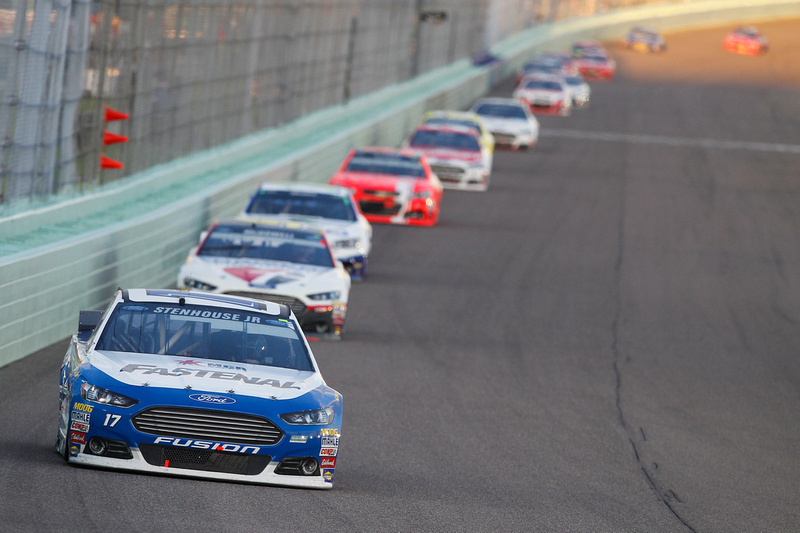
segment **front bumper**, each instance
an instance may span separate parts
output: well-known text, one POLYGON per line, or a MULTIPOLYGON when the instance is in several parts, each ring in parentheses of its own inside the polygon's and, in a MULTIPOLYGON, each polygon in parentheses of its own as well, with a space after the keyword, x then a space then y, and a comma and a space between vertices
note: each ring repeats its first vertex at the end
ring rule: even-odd
POLYGON ((261 472, 251 475, 224 472, 206 471, 181 467, 161 466, 150 464, 144 457, 138 447, 130 448, 132 459, 120 459, 97 456, 79 452, 75 455, 70 457, 69 462, 73 464, 122 470, 187 477, 232 481, 246 483, 277 485, 304 488, 327 489, 333 488, 333 477, 332 470, 320 469, 319 475, 309 476, 276 474, 275 470, 281 461, 271 460, 261 472))
POLYGON ((531 148, 535 146, 538 140, 538 135, 503 131, 492 131, 492 133, 495 137, 496 146, 510 148, 515 150, 531 148))
MULTIPOLYGON (((120 408, 81 400, 80 394, 67 396, 72 401, 62 401, 62 411, 56 448, 70 464, 197 478, 320 489, 332 489, 340 436, 341 410, 336 413, 337 425, 321 426, 294 426, 276 422, 280 417, 249 414, 245 411, 213 410, 212 418, 223 421, 211 433, 233 436, 218 427, 229 423, 229 416, 235 417, 238 424, 249 424, 241 417, 258 418, 273 426, 277 432, 274 437, 260 437, 261 442, 237 443, 221 438, 210 438, 189 434, 198 432, 209 434, 201 419, 189 419, 191 410, 209 412, 203 409, 182 407, 171 403, 170 398, 181 395, 183 390, 166 390, 155 400, 129 408, 120 408), (156 424, 151 423, 142 432, 141 417, 153 411, 170 411, 156 424), (301 465, 305 461, 313 461, 304 475, 301 465)), ((290 413, 298 406, 289 400, 284 406, 290 413)), ((252 436, 252 426, 245 426, 239 433, 252 436)), ((247 411, 263 410, 263 406, 252 404, 247 411)))
POLYGON ((438 207, 432 198, 412 198, 406 203, 395 200, 391 202, 374 200, 366 196, 358 199, 360 209, 368 221, 376 223, 396 224, 422 226, 433 226, 438 218, 438 207))

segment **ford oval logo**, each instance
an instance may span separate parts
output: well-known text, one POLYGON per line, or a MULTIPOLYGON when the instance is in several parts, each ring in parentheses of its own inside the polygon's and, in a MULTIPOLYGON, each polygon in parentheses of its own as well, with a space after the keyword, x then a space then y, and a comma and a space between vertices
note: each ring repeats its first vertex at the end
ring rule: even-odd
POLYGON ((188 397, 193 400, 202 402, 206 403, 217 404, 232 404, 236 402, 236 400, 232 398, 207 394, 193 394, 188 397))

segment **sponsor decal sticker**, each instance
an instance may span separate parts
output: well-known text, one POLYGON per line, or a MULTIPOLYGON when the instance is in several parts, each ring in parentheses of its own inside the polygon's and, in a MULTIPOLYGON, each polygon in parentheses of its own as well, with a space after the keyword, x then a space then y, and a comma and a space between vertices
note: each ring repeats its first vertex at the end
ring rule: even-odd
POLYGON ((156 444, 163 444, 181 447, 199 449, 211 450, 229 452, 256 454, 260 452, 260 447, 252 446, 245 446, 234 444, 189 439, 185 439, 169 437, 157 437, 154 442, 156 444))
POLYGON ((213 404, 232 404, 236 402, 236 400, 232 398, 207 394, 193 394, 188 396, 189 398, 196 401, 213 404))
POLYGON ((88 432, 90 425, 88 424, 76 421, 72 421, 70 429, 73 430, 85 433, 88 432))
POLYGON ((74 431, 70 431, 70 435, 69 440, 72 442, 79 442, 77 443, 85 444, 86 440, 86 433, 74 431))
POLYGON ((182 361, 178 361, 178 365, 195 365, 204 366, 210 368, 214 368, 239 371, 246 372, 248 369, 244 367, 217 363, 196 361, 194 360, 186 360, 182 361))
POLYGON ((81 403, 75 402, 73 406, 73 409, 78 411, 82 411, 87 413, 91 413, 93 409, 93 406, 81 403))
POLYGON ((69 451, 71 457, 75 457, 78 455, 79 451, 79 447, 75 445, 71 445, 73 446, 70 446, 69 451))
POLYGON ((321 439, 321 447, 338 447, 339 443, 339 436, 322 436, 321 439))
POLYGON ((163 376, 174 377, 192 376, 196 377, 232 381, 239 381, 247 384, 258 385, 268 385, 276 388, 291 389, 301 389, 301 387, 295 386, 293 381, 281 382, 277 379, 254 377, 249 377, 237 372, 224 372, 191 368, 175 368, 171 369, 163 367, 158 367, 154 365, 129 364, 119 370, 120 372, 135 373, 140 373, 144 375, 151 375, 155 374, 163 376))
POLYGON ((337 457, 322 457, 320 461, 320 467, 323 468, 331 468, 331 469, 335 468, 336 458, 337 457))
POLYGON ((84 423, 89 424, 90 420, 90 414, 85 412, 77 411, 73 410, 71 413, 71 418, 75 423, 75 421, 84 423))
POLYGON ((338 453, 338 447, 324 447, 320 449, 320 456, 323 457, 336 457, 338 453))
POLYGON ((323 470, 322 475, 325 481, 326 482, 331 483, 333 479, 333 470, 323 470))
POLYGON ((320 431, 321 436, 339 436, 339 434, 338 429, 334 428, 324 428, 320 431))

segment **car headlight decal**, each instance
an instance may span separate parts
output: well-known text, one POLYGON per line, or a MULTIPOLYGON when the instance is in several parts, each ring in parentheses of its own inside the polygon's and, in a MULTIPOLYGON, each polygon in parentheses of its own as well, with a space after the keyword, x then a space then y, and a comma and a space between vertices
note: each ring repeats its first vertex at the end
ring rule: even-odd
POLYGON ((280 415, 280 418, 289 424, 296 425, 328 425, 332 423, 334 418, 334 412, 331 407, 312 410, 285 414, 280 415))
POLYGON ((81 397, 85 400, 96 403, 109 405, 126 408, 137 404, 138 400, 133 399, 118 393, 84 382, 80 387, 81 397))
POLYGON ((341 291, 329 291, 325 292, 317 293, 308 295, 308 298, 315 301, 328 300, 334 300, 338 299, 341 295, 341 291))

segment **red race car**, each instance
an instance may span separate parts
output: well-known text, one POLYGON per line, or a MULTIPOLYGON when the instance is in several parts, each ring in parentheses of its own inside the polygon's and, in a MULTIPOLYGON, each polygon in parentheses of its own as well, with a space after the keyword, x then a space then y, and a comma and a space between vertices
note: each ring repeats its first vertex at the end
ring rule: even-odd
POLYGON ((337 172, 328 182, 332 185, 338 185, 352 189, 361 211, 370 222, 425 226, 433 226, 438 219, 442 196, 442 183, 433 171, 424 155, 408 150, 379 147, 371 147, 352 150, 345 159, 337 172))
POLYGON ((764 53, 768 50, 768 44, 766 38, 753 26, 741 26, 730 32, 725 38, 723 42, 724 49, 729 52, 745 55, 755 56, 764 53))
POLYGON ((603 80, 608 81, 613 78, 616 70, 616 62, 603 49, 585 49, 581 56, 573 60, 580 74, 587 80, 603 80))

